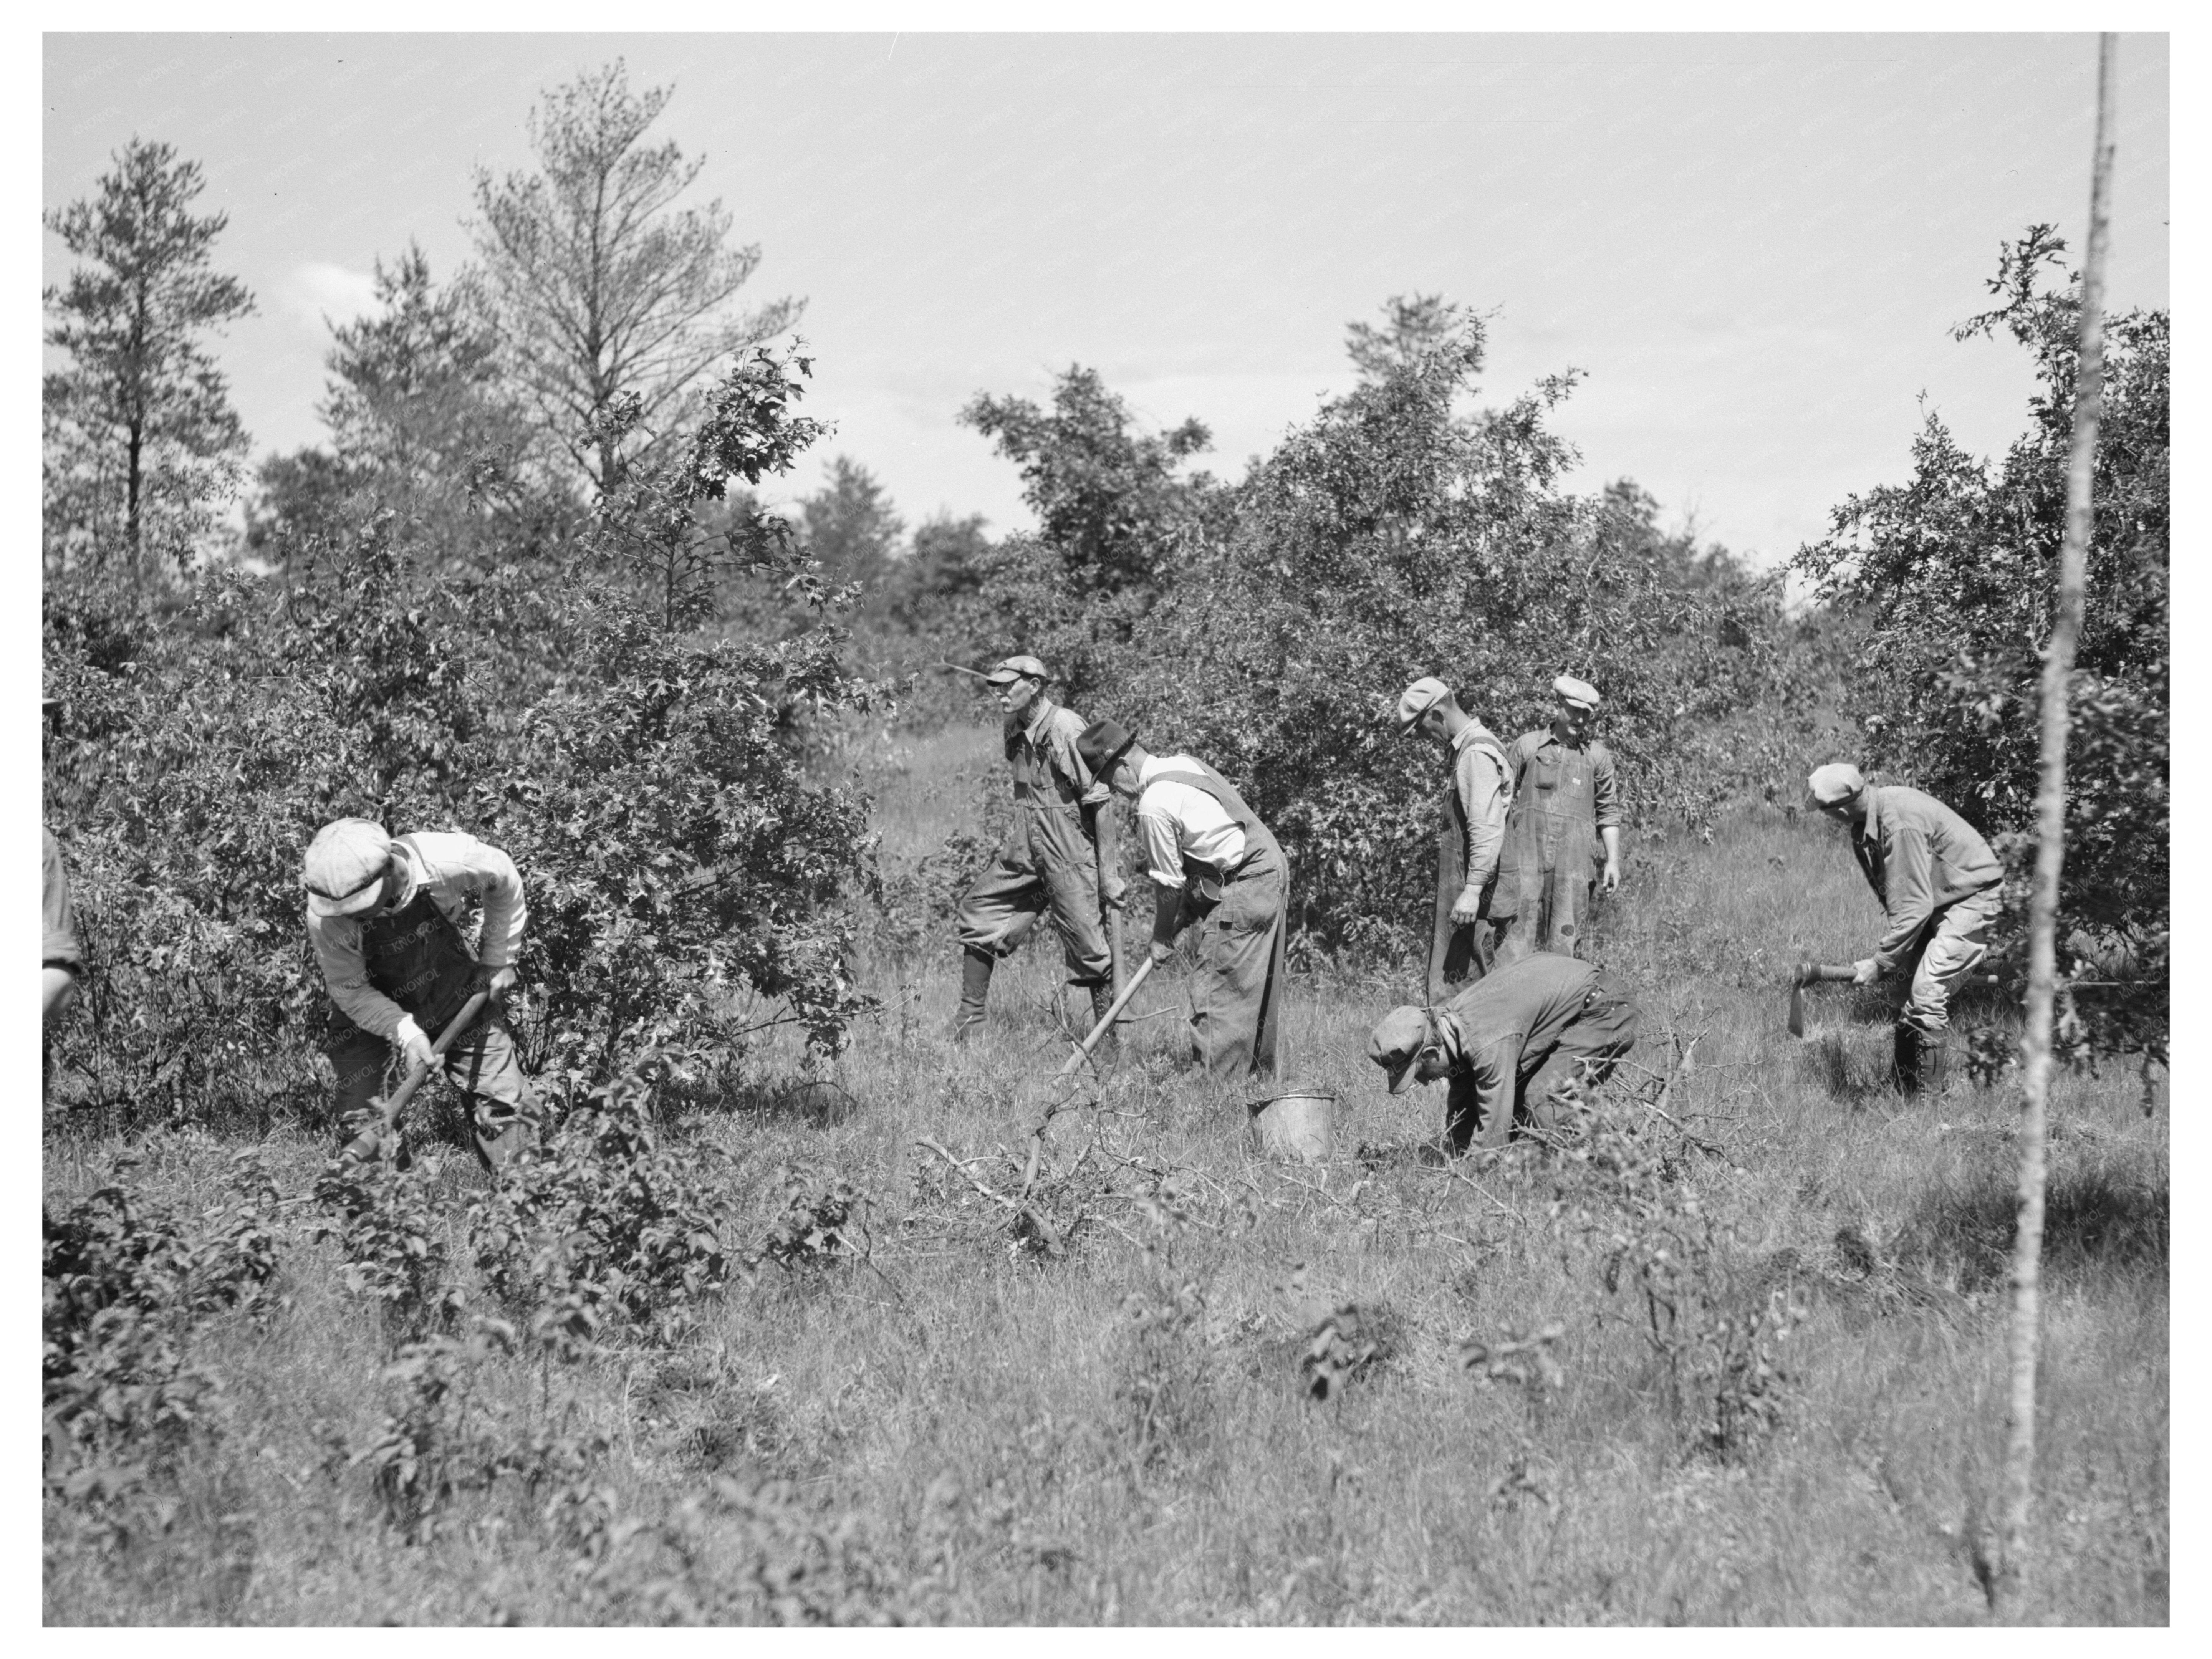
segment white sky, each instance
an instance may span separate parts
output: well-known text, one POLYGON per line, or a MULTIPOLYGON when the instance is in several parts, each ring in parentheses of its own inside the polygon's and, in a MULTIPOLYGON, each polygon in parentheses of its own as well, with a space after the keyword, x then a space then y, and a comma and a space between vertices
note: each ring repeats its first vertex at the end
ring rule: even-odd
MULTIPOLYGON (((708 159, 700 193, 721 197, 765 258, 750 294, 804 295, 817 374, 808 410, 839 425, 789 489, 805 490, 833 453, 871 467, 911 525, 936 510, 984 513, 997 532, 1026 521, 1014 470, 953 416, 976 391, 1042 396, 1066 364, 1091 364, 1152 423, 1198 416, 1215 431, 1212 470, 1231 476, 1349 380, 1342 336, 1394 293, 1434 291, 1492 313, 1491 401, 1571 364, 1589 375, 1559 422, 1585 455, 1580 488, 1626 473, 1657 495, 1668 519, 1764 560, 1786 556, 1847 493, 1903 476, 1923 393, 1976 450, 1996 453, 2023 425, 2025 359, 2009 343, 1952 344, 1946 330, 1980 307, 2001 240, 2050 219, 2078 246, 2086 211, 2095 53, 2094 35, 65 35, 43 39, 42 204, 82 197, 133 132, 199 161, 229 224, 218 254, 261 303, 219 348, 257 454, 319 441, 325 323, 366 306, 371 262, 419 239, 441 278, 466 257, 471 168, 528 166, 523 121, 540 90, 621 54, 636 87, 676 83, 658 132, 708 159)), ((2168 304, 2166 37, 2123 38, 2112 303, 2168 304)), ((65 252, 45 235, 44 280, 66 273, 65 252)))

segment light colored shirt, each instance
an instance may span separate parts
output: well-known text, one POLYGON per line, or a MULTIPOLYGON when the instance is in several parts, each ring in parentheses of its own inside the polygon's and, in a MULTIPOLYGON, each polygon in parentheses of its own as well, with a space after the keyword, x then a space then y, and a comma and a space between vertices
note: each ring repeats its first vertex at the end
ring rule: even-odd
MULTIPOLYGON (((478 960, 491 968, 511 965, 520 946, 527 915, 521 880, 512 859, 501 850, 463 832, 419 832, 392 842, 394 855, 403 861, 410 878, 395 908, 403 908, 426 889, 437 908, 465 938, 467 909, 471 900, 482 904, 483 923, 477 947, 478 960)), ((365 1030, 398 1042, 418 1028, 407 1011, 369 983, 362 944, 362 916, 322 917, 309 910, 307 922, 314 955, 330 994, 342 1012, 365 1030)))
POLYGON ((1915 942, 1935 909, 1999 884, 2003 869, 1982 836, 1953 810, 1921 791, 1899 785, 1869 788, 1868 812, 1863 825, 1854 827, 1853 852, 1886 913, 1885 931, 1873 957, 1880 973, 1889 974, 1915 942))
POLYGON ((1479 891, 1495 872, 1511 793, 1506 769, 1485 744, 1497 745, 1497 739, 1478 721, 1471 720, 1453 739, 1453 784, 1466 823, 1466 839, 1462 852, 1466 888, 1479 891))
POLYGON ((1183 860, 1197 860, 1224 872, 1235 866, 1246 857, 1247 840, 1242 830, 1212 795, 1191 785, 1170 780, 1156 781, 1170 772, 1200 772, 1199 763, 1188 756, 1149 757, 1139 769, 1139 796, 1135 811, 1147 851, 1148 878, 1157 886, 1177 890, 1184 886, 1183 860))

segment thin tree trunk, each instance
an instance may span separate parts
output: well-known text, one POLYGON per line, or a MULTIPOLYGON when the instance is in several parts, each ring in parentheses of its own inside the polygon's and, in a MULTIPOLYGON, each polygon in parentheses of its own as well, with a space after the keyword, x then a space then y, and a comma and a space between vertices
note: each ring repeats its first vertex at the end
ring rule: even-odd
POLYGON ((2103 280, 2107 246, 2116 36, 2100 34, 2089 232, 2081 274, 2079 347, 2057 602, 2042 673, 2036 860, 2030 916, 2030 972, 2027 1005, 2016 1224, 2012 1257, 2009 1398, 1999 1564, 1991 1600, 2000 1613, 2016 1613, 2025 1589, 2025 1558, 2033 1490, 2037 1364, 2039 1346, 2039 1274, 2045 1214, 2046 1106, 2052 1065, 2051 1036, 2056 983, 2055 920, 2063 863, 2069 683, 2084 603, 2086 552, 2091 532, 2094 468, 2102 392, 2103 280))

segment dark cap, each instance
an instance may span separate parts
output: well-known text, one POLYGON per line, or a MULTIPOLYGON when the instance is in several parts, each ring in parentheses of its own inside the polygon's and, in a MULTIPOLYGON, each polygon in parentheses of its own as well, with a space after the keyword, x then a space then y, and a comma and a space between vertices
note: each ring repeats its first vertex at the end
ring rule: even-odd
POLYGON ((1420 1052, 1436 1040, 1430 1015, 1425 1008, 1410 1005, 1395 1007, 1371 1029, 1367 1058, 1387 1071, 1390 1092, 1395 1095, 1404 1092, 1413 1080, 1413 1071, 1420 1052))
POLYGON ((1095 778, 1103 777, 1136 741, 1136 733, 1113 720, 1101 720, 1086 727, 1077 739, 1077 751, 1095 778))

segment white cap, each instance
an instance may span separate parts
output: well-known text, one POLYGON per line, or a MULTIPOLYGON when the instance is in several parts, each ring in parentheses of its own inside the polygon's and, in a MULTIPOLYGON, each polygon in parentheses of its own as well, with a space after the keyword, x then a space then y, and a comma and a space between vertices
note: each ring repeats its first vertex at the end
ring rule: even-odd
POLYGON ((348 915, 369 908, 377 902, 392 853, 392 840, 383 826, 365 819, 349 817, 332 821, 317 832, 304 856, 301 884, 309 891, 308 906, 313 914, 326 917, 348 915))
POLYGON ((1849 763, 1827 763, 1815 769, 1808 776, 1809 802, 1815 806, 1827 806, 1843 804, 1857 795, 1865 787, 1864 779, 1857 768, 1849 763))

